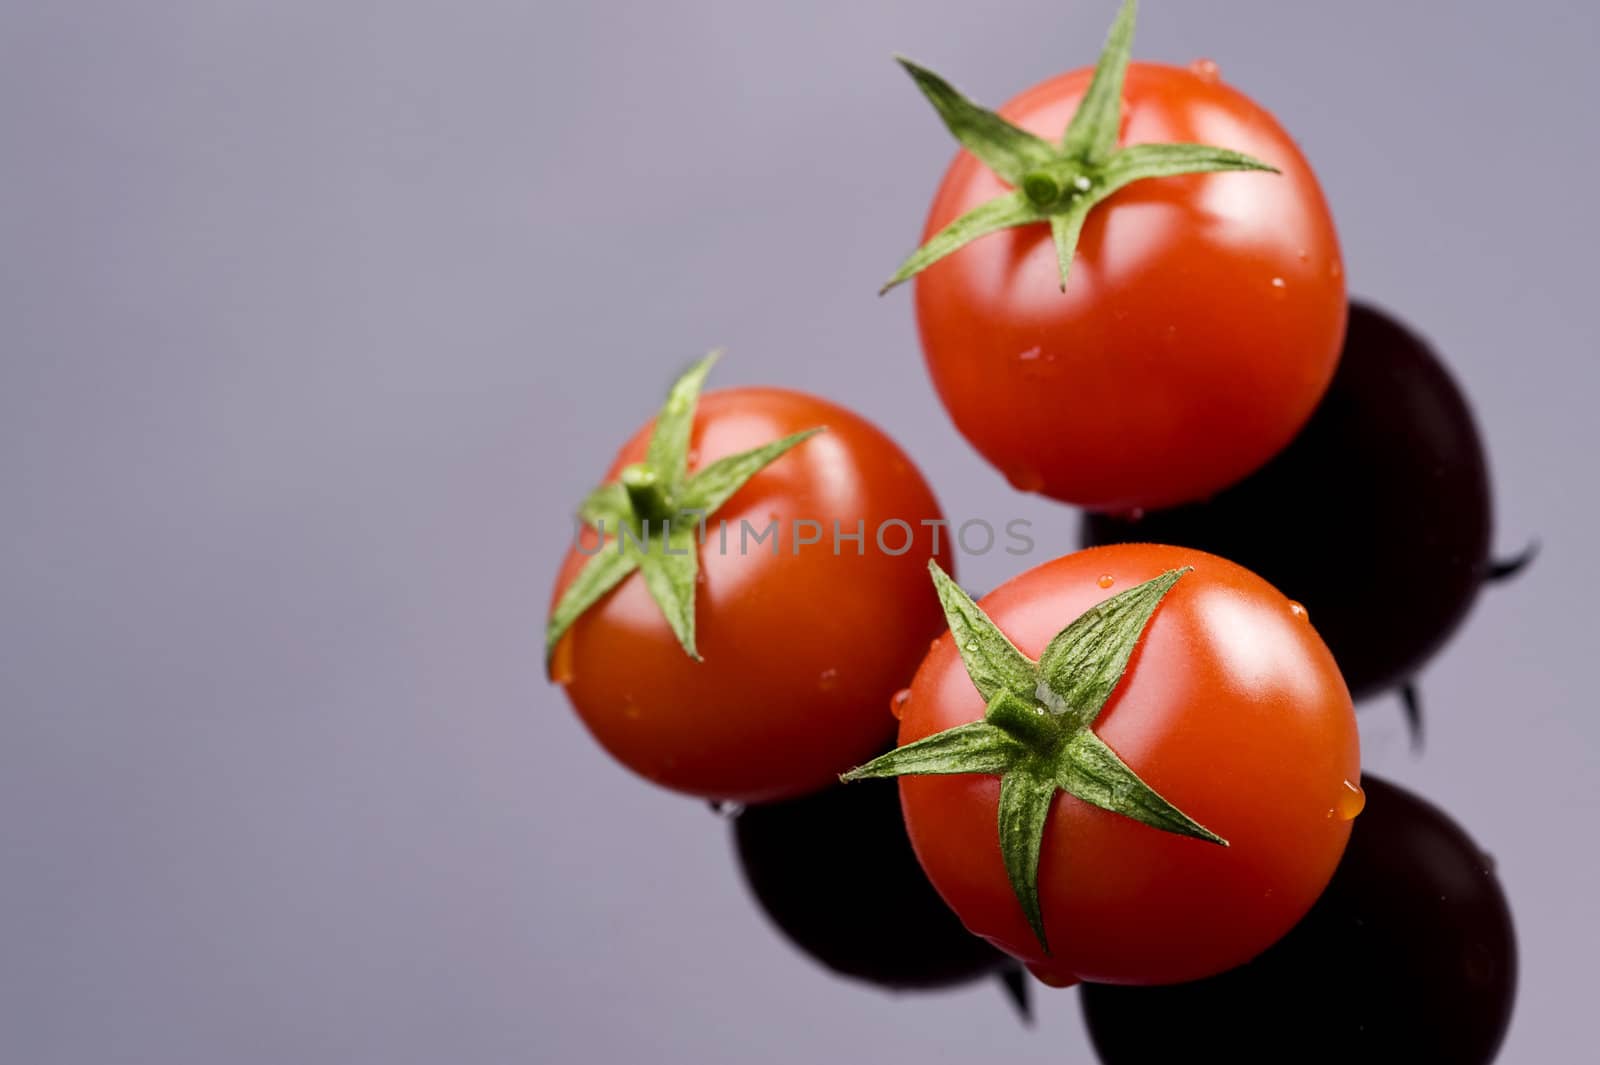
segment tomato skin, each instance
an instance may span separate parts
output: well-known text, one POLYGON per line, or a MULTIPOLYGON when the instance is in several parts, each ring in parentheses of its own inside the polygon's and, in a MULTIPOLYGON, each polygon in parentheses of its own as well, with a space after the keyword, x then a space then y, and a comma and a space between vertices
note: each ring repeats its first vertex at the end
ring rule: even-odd
MULTIPOLYGON (((928 877, 970 930, 1026 962, 1045 982, 1172 983, 1215 973, 1246 961, 1275 942, 1310 908, 1334 871, 1351 829, 1343 797, 1360 778, 1359 746, 1353 707, 1333 659, 1304 616, 1263 580, 1225 560, 1183 548, 1122 544, 1072 554, 1023 573, 978 602, 1023 652, 1034 658, 1063 626, 1102 600, 1174 567, 1192 566, 1159 607, 1093 729, 1151 788, 1230 843, 1226 848, 1165 833, 1058 792, 1046 826, 1039 871, 1040 900, 1054 953, 1046 956, 1026 922, 1006 875, 996 831, 999 778, 980 775, 903 777, 900 788, 909 834, 928 877)), ((985 704, 967 674, 951 636, 933 646, 913 682, 898 734, 901 745, 983 717, 985 704)))
MULTIPOLYGON (((1273 117, 1243 94, 1190 69, 1135 62, 1128 68, 1121 144, 1195 141, 1243 151, 1279 168, 1283 173, 1214 173, 1134 182, 1094 209, 1086 222, 1064 293, 1047 225, 1032 225, 984 236, 926 269, 916 280, 916 315, 925 358, 938 393, 962 435, 1018 487, 1100 511, 1121 512, 1198 500, 1256 470, 1292 439, 1328 385, 1337 361, 1345 323, 1346 296, 1337 236, 1323 195, 1305 158, 1273 117)), ((1092 74, 1082 69, 1045 81, 1010 101, 999 113, 1051 142, 1059 140, 1092 74)), ((924 240, 967 211, 1007 191, 1008 185, 964 150, 947 170, 925 223, 924 240)))
MULTIPOLYGON (((556 648, 551 672, 592 734, 621 763, 662 786, 710 799, 752 803, 802 795, 834 783, 837 774, 873 756, 894 731, 890 697, 905 685, 944 619, 926 576, 929 557, 950 565, 949 535, 932 551, 934 531, 919 522, 943 519, 930 488, 900 448, 877 428, 843 407, 804 394, 771 388, 739 388, 701 396, 690 441, 690 473, 716 460, 821 424, 827 428, 755 475, 709 520, 695 596, 700 663, 687 657, 637 571, 577 620, 556 648), (874 531, 891 518, 909 523, 916 535, 911 549, 896 557, 878 549, 874 531), (740 549, 741 521, 758 534, 775 520, 779 527, 779 554, 771 554, 772 539, 740 549), (796 520, 820 522, 822 541, 794 552, 792 532, 796 520), (864 554, 847 540, 834 555, 833 521, 848 535, 865 522, 864 554), (729 526, 726 553, 719 545, 719 522, 729 526)), ((652 421, 627 442, 606 476, 608 482, 646 454, 652 421)), ((574 546, 562 566, 552 598, 554 604, 588 558, 574 546)), ((899 550, 904 532, 893 527, 883 533, 889 550, 899 550)))

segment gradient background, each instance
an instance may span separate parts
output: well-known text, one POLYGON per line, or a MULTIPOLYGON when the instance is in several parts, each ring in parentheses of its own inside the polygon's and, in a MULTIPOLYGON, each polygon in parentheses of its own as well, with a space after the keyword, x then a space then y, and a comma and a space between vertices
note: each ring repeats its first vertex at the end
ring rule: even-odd
MULTIPOLYGON (((832 980, 780 942, 743 892, 722 826, 699 804, 657 792, 609 763, 540 675, 540 630, 571 507, 688 359, 719 343, 731 349, 712 384, 779 383, 838 397, 888 428, 928 471, 951 517, 1024 517, 1071 547, 1073 512, 1015 494, 956 437, 920 369, 907 293, 873 295, 915 236, 952 144, 889 54, 916 55, 989 104, 1096 53, 1114 2, 446 3, 14 2, 0 17, 0 1060, 22 1063, 383 1063, 1087 1060, 1074 995, 1041 993, 1039 1029, 1021 1031, 992 984, 934 998, 892 997, 832 980)), ((1600 717, 1592 696, 1597 608, 1595 207, 1598 10, 1590 3, 1147 2, 1136 55, 1183 63, 1204 54, 1297 133, 1322 178, 1341 227, 1353 291, 1385 303, 1434 339, 1474 401, 1494 460, 1501 554, 1540 536, 1546 553, 1523 580, 1492 591, 1424 680, 1433 725, 1426 757, 1413 760, 1391 703, 1364 713, 1367 764, 1446 806, 1498 859, 1522 937, 1523 987, 1505 1061, 1567 1061, 1592 1031, 1600 717)), ((962 568, 980 590, 1018 568, 999 552, 962 568)))

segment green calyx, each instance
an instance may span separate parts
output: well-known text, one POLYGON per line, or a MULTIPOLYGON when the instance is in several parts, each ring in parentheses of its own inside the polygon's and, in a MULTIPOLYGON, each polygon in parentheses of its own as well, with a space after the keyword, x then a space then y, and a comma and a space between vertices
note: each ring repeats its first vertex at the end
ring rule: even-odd
POLYGON ((1035 662, 1019 651, 975 602, 933 561, 929 566, 953 636, 972 682, 988 703, 984 718, 910 743, 843 775, 845 781, 877 777, 971 773, 1001 776, 998 824, 1000 843, 1011 886, 1042 948, 1049 953, 1038 893, 1038 869, 1045 825, 1057 790, 1160 830, 1227 847, 1227 841, 1200 825, 1152 789, 1090 729, 1122 677, 1138 641, 1160 602, 1188 570, 1171 570, 1096 605, 1061 630, 1035 662))
POLYGON ((1064 291, 1083 224, 1095 207, 1121 189, 1136 181, 1196 173, 1251 170, 1278 173, 1275 167, 1237 151, 1206 145, 1177 143, 1116 147, 1121 123, 1123 86, 1130 55, 1137 10, 1137 0, 1125 0, 1111 29, 1089 87, 1059 144, 1052 144, 972 102, 936 74, 904 58, 898 58, 956 139, 1014 190, 978 206, 950 223, 910 255, 880 291, 880 295, 970 242, 1000 229, 1048 222, 1056 246, 1061 287, 1064 291))
POLYGON ((647 588, 687 655, 699 661, 695 632, 695 595, 698 572, 698 546, 704 542, 705 522, 750 478, 823 428, 812 428, 713 462, 691 476, 687 472, 690 435, 702 383, 721 352, 713 352, 696 363, 675 382, 657 418, 644 461, 625 468, 617 481, 598 487, 579 505, 578 519, 598 532, 601 543, 561 597, 548 619, 545 637, 546 669, 560 640, 574 621, 635 570, 641 573, 647 588))

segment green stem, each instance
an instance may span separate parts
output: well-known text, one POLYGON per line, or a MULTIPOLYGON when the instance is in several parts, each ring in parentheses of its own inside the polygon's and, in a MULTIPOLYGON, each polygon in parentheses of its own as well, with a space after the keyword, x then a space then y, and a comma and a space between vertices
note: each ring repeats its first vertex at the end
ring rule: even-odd
POLYGON ((627 494, 634 514, 649 527, 664 529, 666 523, 674 514, 664 486, 656 472, 642 465, 633 465, 623 470, 620 480, 627 494))
POLYGON ((1023 189, 1030 201, 1037 207, 1046 208, 1054 204, 1062 195, 1062 187, 1053 175, 1043 169, 1027 173, 1023 179, 1023 189))
POLYGON ((1003 729, 1036 753, 1047 756, 1060 742, 1062 735, 1055 718, 1043 707, 1009 690, 1000 690, 989 702, 985 717, 987 721, 1003 729))

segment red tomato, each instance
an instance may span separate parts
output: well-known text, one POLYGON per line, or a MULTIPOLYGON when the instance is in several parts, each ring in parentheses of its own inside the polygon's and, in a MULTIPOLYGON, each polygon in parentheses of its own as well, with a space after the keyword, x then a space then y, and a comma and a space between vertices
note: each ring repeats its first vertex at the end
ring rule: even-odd
MULTIPOLYGON (((1301 151, 1268 112, 1200 66, 1189 69, 1135 62, 1127 69, 1120 145, 1192 141, 1242 151, 1280 169, 1283 173, 1213 173, 1137 181, 1090 212, 1064 292, 1048 225, 1033 224, 984 236, 930 266, 916 278, 916 314, 926 360, 939 395, 962 434, 1018 487, 1096 510, 1122 512, 1198 500, 1250 474, 1286 445, 1308 418, 1334 372, 1345 324, 1346 300, 1337 236, 1321 190, 1301 151)), ((1052 142, 1059 140, 1089 83, 1091 71, 1081 70, 1041 82, 999 110, 1011 122, 1052 142)), ((961 151, 946 173, 926 220, 925 241, 965 212, 1008 191, 1008 186, 969 152, 961 151)))
MULTIPOLYGON (((1306 913, 1330 880, 1360 808, 1358 738, 1353 708, 1338 669, 1303 612, 1255 575, 1225 560, 1189 549, 1135 544, 1085 550, 1030 570, 984 597, 979 604, 1022 652, 1034 659, 1066 624, 1112 595, 1175 568, 1194 567, 1162 600, 1092 729, 1143 781, 1189 816, 1228 841, 1226 848, 1155 829, 1058 791, 1045 824, 1038 874, 1040 905, 1053 953, 1045 955, 1009 883, 996 830, 1000 779, 993 775, 902 776, 902 803, 914 848, 931 881, 970 930, 1024 961, 1046 982, 1168 983, 1207 976, 1243 963, 1271 945, 1306 913)), ((985 705, 948 633, 936 643, 915 676, 898 735, 902 745, 984 717, 985 705)))
MULTIPOLYGON (((895 729, 889 699, 905 684, 943 622, 938 602, 927 590, 927 560, 950 561, 948 531, 933 552, 934 530, 921 522, 943 520, 933 494, 907 456, 879 429, 842 407, 805 394, 768 388, 742 388, 709 393, 700 400, 690 440, 690 473, 717 460, 819 425, 825 430, 759 472, 711 516, 700 552, 695 614, 701 662, 687 656, 637 571, 576 620, 556 648, 551 672, 594 737, 623 764, 662 786, 711 799, 754 802, 797 796, 830 785, 842 771, 880 751, 895 729), (760 543, 739 540, 746 521, 752 538, 776 522, 778 532, 760 543), (876 540, 880 524, 906 522, 915 541, 900 555, 908 530, 885 525, 882 548, 876 540), (835 521, 845 535, 864 531, 863 544, 832 538, 835 521), (726 522, 727 547, 721 547, 719 528, 726 522)), ((645 457, 652 421, 622 449, 605 480, 645 457)), ((588 559, 574 547, 564 562, 551 603, 555 603, 588 559)))

